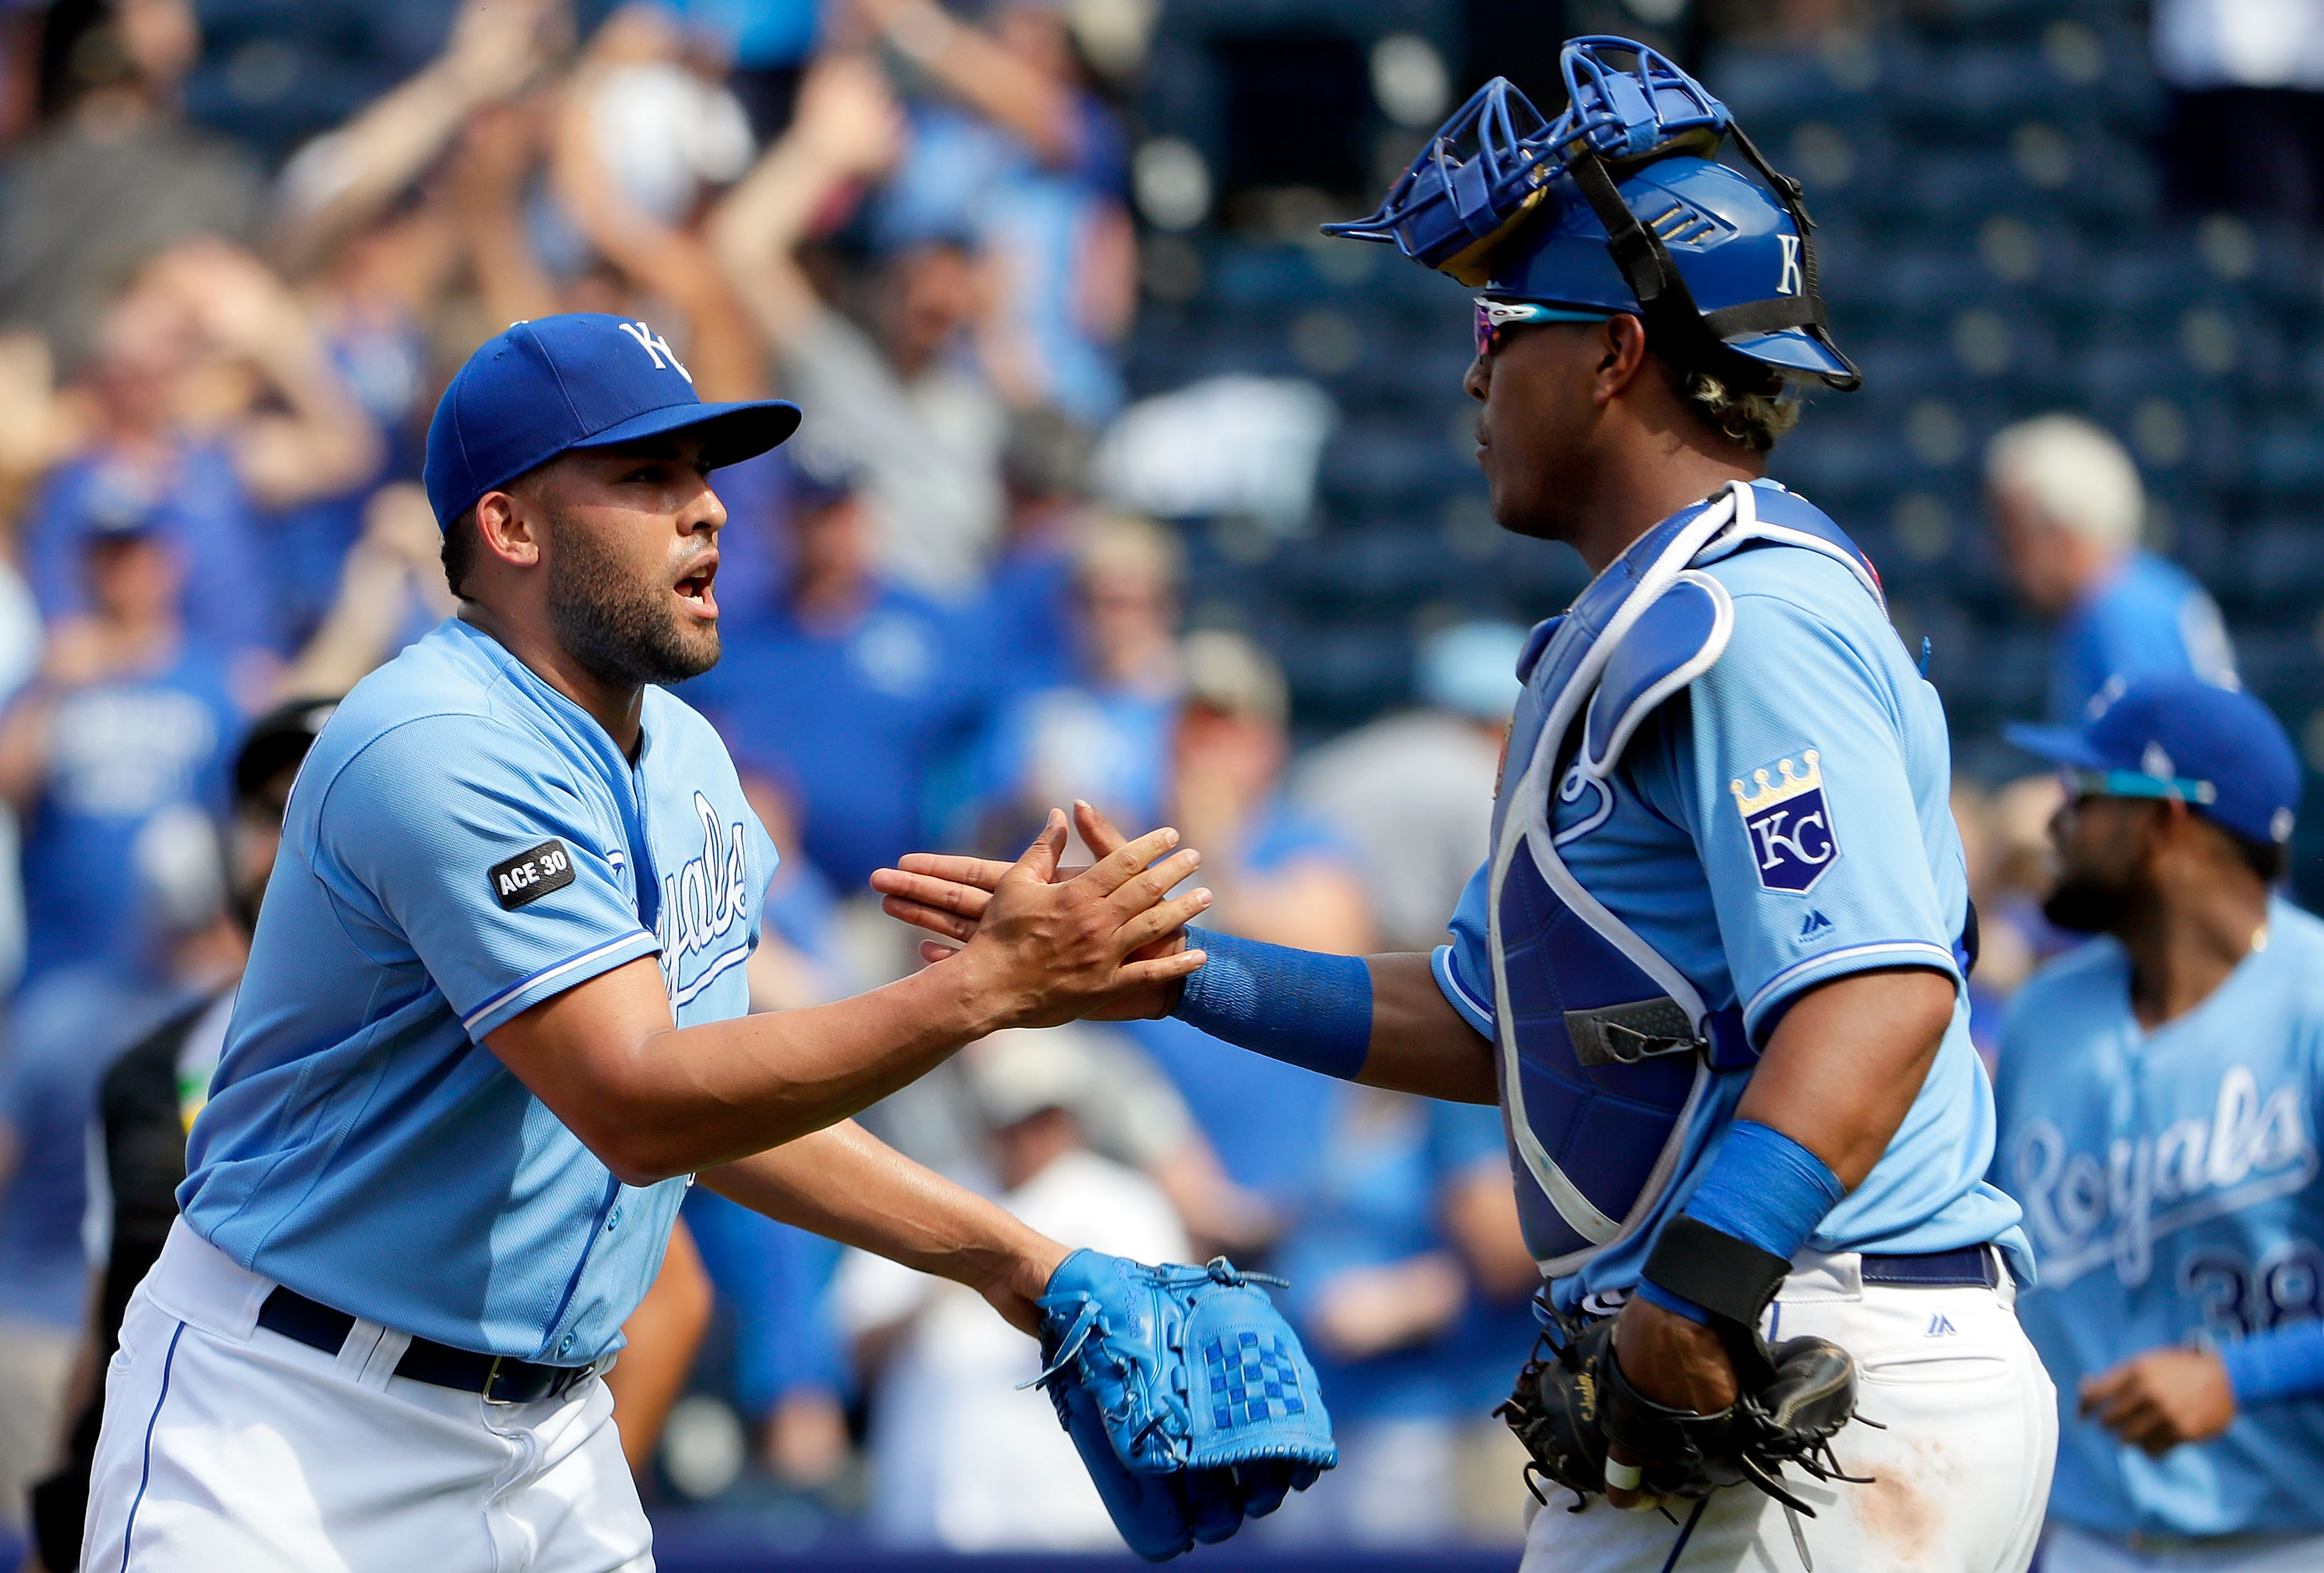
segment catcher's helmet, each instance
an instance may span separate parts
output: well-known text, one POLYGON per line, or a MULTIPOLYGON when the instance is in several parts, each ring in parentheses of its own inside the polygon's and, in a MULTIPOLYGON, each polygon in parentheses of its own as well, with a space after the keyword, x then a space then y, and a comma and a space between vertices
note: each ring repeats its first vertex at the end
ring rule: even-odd
POLYGON ((1397 244, 1402 253, 1501 299, 1640 315, 1657 350, 1680 364, 1711 372, 1734 354, 1782 373, 1812 375, 1844 391, 1860 385, 1858 373, 1831 340, 1819 289, 1811 228, 1798 183, 1773 170, 1718 99, 1664 55, 1629 40, 1592 35, 1567 41, 1560 61, 1570 104, 1552 124, 1504 78, 1489 82, 1444 124, 1368 219, 1323 226, 1333 236, 1397 244), (1720 143, 1729 139, 1767 187, 1712 161, 1720 143))

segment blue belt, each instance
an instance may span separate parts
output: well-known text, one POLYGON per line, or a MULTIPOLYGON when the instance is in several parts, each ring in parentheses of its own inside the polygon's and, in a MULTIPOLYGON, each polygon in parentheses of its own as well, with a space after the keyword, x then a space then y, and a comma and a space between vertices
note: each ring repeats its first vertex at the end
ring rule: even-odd
POLYGON ((1999 1252, 1988 1244, 1937 1252, 1914 1254, 1885 1254, 1865 1253, 1861 1254, 1861 1279, 1865 1283, 1912 1287, 1999 1286, 2001 1271, 1999 1252))

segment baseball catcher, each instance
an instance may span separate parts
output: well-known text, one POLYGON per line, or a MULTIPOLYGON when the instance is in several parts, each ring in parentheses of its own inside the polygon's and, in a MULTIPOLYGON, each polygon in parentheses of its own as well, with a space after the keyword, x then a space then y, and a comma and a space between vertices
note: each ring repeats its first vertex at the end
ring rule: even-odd
MULTIPOLYGON (((1328 232, 1384 244, 1479 291, 1468 391, 1495 520, 1514 534, 1572 546, 1596 575, 1568 610, 1533 630, 1497 796, 1490 846, 1434 954, 1329 957, 1193 928, 1204 968, 1122 1000, 1279 1059, 1366 1084, 1503 1107, 1518 1212, 1554 1321, 1508 1411, 1545 1478, 1573 1489, 1578 1511, 1531 1514, 1525 1573, 1642 1573, 1794 1565, 2011 1573, 2032 1559, 2056 1443, 2051 1386, 2014 1315, 2030 1266, 2016 1204, 1989 1185, 1994 1101, 1969 1037, 1964 984, 1975 949, 1941 703, 1893 627, 1874 566, 1832 519, 1766 475, 1766 453, 1799 417, 1803 386, 1849 391, 1860 379, 1830 333, 1802 189, 1771 168, 1714 96, 1651 48, 1588 37, 1564 47, 1566 106, 1554 122, 1495 79, 1440 129, 1372 216, 1328 232), (1677 1504, 1688 1525, 1624 1510, 1677 1504)), ((1004 869, 932 859, 878 877, 892 912, 969 941, 1004 869)))

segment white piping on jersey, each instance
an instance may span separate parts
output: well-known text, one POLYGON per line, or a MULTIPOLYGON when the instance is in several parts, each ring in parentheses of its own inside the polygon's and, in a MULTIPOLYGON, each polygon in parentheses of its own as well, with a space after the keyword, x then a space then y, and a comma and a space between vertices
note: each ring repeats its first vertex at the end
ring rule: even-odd
POLYGON ((1584 718, 1582 742, 1576 762, 1589 777, 1601 782, 1610 774, 1635 732, 1656 706, 1716 664, 1731 637, 1734 620, 1732 597, 1724 585, 1711 576, 1689 567, 1674 576, 1672 584, 1685 581, 1703 588, 1713 603, 1713 629, 1698 653, 1637 696, 1618 719, 1601 758, 1592 758, 1588 748, 1591 724, 1604 690, 1593 689, 1584 718))
POLYGON ((751 952, 752 945, 747 940, 730 948, 716 958, 693 980, 671 995, 670 1001, 673 1009, 690 1004, 721 974, 746 959, 751 952))
POLYGON ((656 949, 652 937, 641 930, 599 944, 523 979, 491 998, 463 1018, 463 1028, 472 1032, 475 1025, 508 1001, 538 984, 563 975, 617 951, 643 941, 646 947, 640 954, 652 954, 656 949))
POLYGON ((1892 952, 1941 957, 1945 972, 1959 980, 1959 962, 1952 951, 1927 941, 1903 939, 1863 943, 1832 950, 1792 964, 1777 973, 1758 989, 1743 1008, 1747 1020, 1766 1001, 1799 974, 1832 961, 1858 959, 1868 955, 1892 952))
POLYGON ((1554 835, 1553 845, 1562 847, 1588 834, 1609 819, 1615 807, 1615 794, 1604 780, 1588 775, 1578 761, 1570 767, 1560 785, 1558 795, 1561 802, 1571 803, 1577 800, 1585 787, 1597 795, 1596 805, 1590 814, 1554 835))
MULTIPOLYGON (((1740 483, 1731 485, 1728 496, 1678 532, 1644 575, 1563 685, 1535 742, 1533 753, 1515 789, 1528 811, 1508 815, 1495 851, 1489 906, 1489 942, 1496 1000, 1508 997, 1499 896, 1509 867, 1520 849, 1529 849, 1543 876, 1561 899, 1670 993, 1700 1033, 1706 1010, 1692 984, 1576 882, 1556 853, 1546 819, 1548 791, 1541 777, 1554 764, 1560 742, 1622 638, 1714 534, 1749 506, 1740 483)), ((1630 1217, 1618 1222, 1603 1214, 1574 1186, 1542 1145, 1526 1116, 1520 1060, 1513 1020, 1504 1012, 1496 1017, 1510 1131, 1530 1174, 1564 1222, 1591 1244, 1589 1249, 1540 1265, 1545 1274, 1556 1276, 1634 1228, 1659 1199, 1710 1075, 1700 1061, 1685 1107, 1630 1217)))
POLYGON ((1478 1019, 1489 1023, 1495 1020, 1495 1013, 1488 1004, 1480 1000, 1461 978, 1453 959, 1452 946, 1439 946, 1433 958, 1435 971, 1439 977, 1478 1019))

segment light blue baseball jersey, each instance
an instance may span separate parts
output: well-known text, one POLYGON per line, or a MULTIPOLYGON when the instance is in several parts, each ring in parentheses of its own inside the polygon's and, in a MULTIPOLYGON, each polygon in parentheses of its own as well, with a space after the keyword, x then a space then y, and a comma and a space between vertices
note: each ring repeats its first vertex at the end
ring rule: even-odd
POLYGON ((454 619, 357 685, 318 736, 300 774, 211 1098, 192 1128, 180 1202, 190 1227, 245 1267, 338 1310, 463 1348, 576 1366, 619 1346, 621 1326, 653 1281, 687 1181, 623 1186, 482 1043, 526 1008, 623 963, 655 954, 679 1026, 745 1014, 745 971, 775 854, 714 731, 681 701, 648 687, 634 764, 597 723, 482 631, 454 619))
MULTIPOLYGON (((1966 863, 1949 807, 1950 746, 1940 698, 1918 673, 1878 604, 1843 563, 1808 550, 1760 547, 1706 566, 1733 598, 1734 632, 1714 666, 1656 710, 1625 751, 1605 801, 1591 788, 1551 805, 1561 857, 1590 892, 1687 977, 1713 1012, 1739 1003, 1754 1042, 1761 1045, 1801 991, 1855 971, 1906 965, 1960 974, 1954 951, 1966 907, 1966 863)), ((1962 999, 1922 1090, 1882 1160, 1809 1238, 1814 1249, 1920 1253, 1997 1240, 2027 1272, 2015 1204, 1984 1182, 1995 1136, 1991 1089, 1970 1042, 1962 999)), ((1676 1179, 1644 1227, 1554 1286, 1560 1303, 1635 1286, 1665 1217, 1683 1209, 1715 1153, 1750 1073, 1719 1072, 1688 1126, 1676 1179)), ((1488 866, 1471 878, 1452 923, 1453 943, 1437 952, 1436 975, 1448 1000, 1480 1033, 1494 1037, 1488 934, 1488 866)))
POLYGON ((2075 1412, 2078 1384, 2140 1351, 2205 1339, 2223 1342, 2324 1314, 2324 1184, 2319 1184, 2316 1118, 2324 1090, 2324 923, 2281 901, 2272 905, 2266 948, 2249 956, 2196 1009, 2148 1033, 2132 1014, 2128 956, 2114 939, 2098 938, 2057 960, 2022 989, 2005 1021, 1997 1079, 2000 1136, 1994 1177, 2024 1204, 2042 1286, 2020 1303, 2021 1319, 2059 1388, 2061 1419, 2051 1512, 2094 1532, 2196 1536, 2324 1529, 2324 1396, 2292 1399, 2246 1410, 2220 1439, 2151 1458, 2075 1412))

